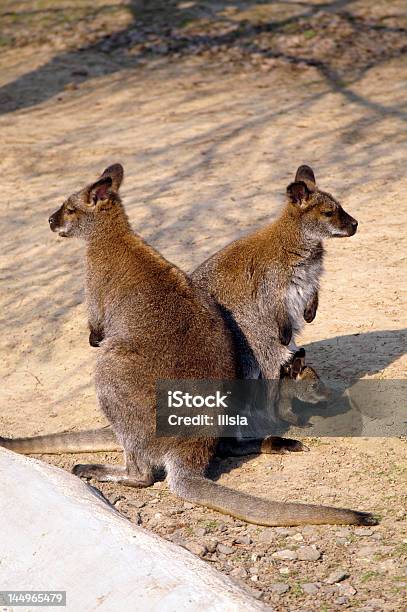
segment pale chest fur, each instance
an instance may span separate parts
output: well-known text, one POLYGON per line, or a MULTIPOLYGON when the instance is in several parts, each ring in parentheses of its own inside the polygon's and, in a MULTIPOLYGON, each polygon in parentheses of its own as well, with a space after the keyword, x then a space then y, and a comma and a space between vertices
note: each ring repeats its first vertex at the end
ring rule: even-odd
POLYGON ((291 320, 296 332, 300 331, 304 323, 304 311, 307 305, 319 287, 319 282, 323 269, 322 257, 310 261, 306 261, 302 264, 295 267, 288 286, 286 296, 286 306, 291 320))

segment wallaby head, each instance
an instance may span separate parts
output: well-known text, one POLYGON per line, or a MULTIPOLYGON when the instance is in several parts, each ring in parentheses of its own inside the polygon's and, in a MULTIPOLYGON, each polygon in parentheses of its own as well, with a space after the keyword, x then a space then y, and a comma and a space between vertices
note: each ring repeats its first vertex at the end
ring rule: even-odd
POLYGON ((311 366, 305 365, 305 351, 302 347, 294 355, 291 362, 281 367, 281 378, 290 379, 300 383, 293 387, 293 394, 299 399, 308 403, 316 403, 327 400, 330 396, 330 390, 320 379, 316 371, 311 366))
POLYGON ((58 210, 49 217, 50 229, 54 232, 58 232, 61 237, 76 237, 87 238, 94 227, 96 219, 106 217, 107 213, 122 207, 118 193, 123 177, 123 167, 119 164, 114 164, 106 169, 97 181, 92 183, 83 189, 69 196, 58 210))
POLYGON ((331 237, 347 237, 356 234, 358 222, 345 211, 336 199, 332 195, 317 188, 313 170, 308 165, 303 165, 298 168, 294 182, 288 185, 287 189, 288 205, 290 213, 301 218, 301 224, 309 238, 320 240, 331 237))

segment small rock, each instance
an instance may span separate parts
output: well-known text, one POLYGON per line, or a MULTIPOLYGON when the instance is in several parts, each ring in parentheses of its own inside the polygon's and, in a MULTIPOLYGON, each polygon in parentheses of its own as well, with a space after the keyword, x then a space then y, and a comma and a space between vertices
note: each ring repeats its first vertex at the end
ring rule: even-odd
POLYGON ((250 577, 250 580, 254 582, 258 582, 259 578, 258 575, 254 574, 250 577))
POLYGON ((211 539, 207 541, 205 541, 205 545, 208 551, 208 552, 213 553, 216 551, 218 545, 218 541, 215 539, 211 539))
POLYGON ((198 537, 202 537, 206 535, 206 529, 201 527, 199 527, 194 530, 194 534, 198 537))
POLYGON ((338 605, 346 605, 348 602, 348 598, 344 596, 340 596, 334 600, 334 603, 338 605))
POLYGON ((282 527, 278 527, 274 528, 275 533, 280 537, 286 537, 290 535, 291 535, 292 531, 289 529, 282 527))
POLYGON ((360 527, 354 529, 354 533, 355 535, 360 537, 369 536, 373 534, 374 533, 372 529, 368 528, 360 527))
POLYGON ((317 561, 321 556, 321 552, 311 546, 302 546, 304 547, 300 547, 297 551, 297 556, 299 560, 306 561, 317 561))
POLYGON ((272 592, 278 595, 281 595, 287 592, 290 588, 290 586, 284 583, 275 583, 270 585, 272 592))
POLYGON ((315 595, 318 591, 319 590, 318 586, 314 583, 303 583, 305 584, 301 584, 301 589, 302 587, 303 592, 309 595, 315 595))
POLYGON ((220 543, 218 543, 217 547, 217 551, 220 553, 227 555, 233 554, 235 552, 234 548, 230 547, 230 546, 220 543))
POLYGON ((328 584, 333 584, 338 583, 347 578, 348 578, 349 575, 345 570, 341 569, 336 569, 330 573, 325 582, 328 584))
POLYGON ((189 502, 185 502, 183 505, 184 508, 187 509, 192 509, 194 508, 194 504, 193 504, 189 502))
POLYGON ((274 529, 270 528, 266 528, 258 535, 258 540, 263 543, 268 544, 272 543, 275 540, 276 536, 274 529))
POLYGON ((261 555, 254 553, 251 556, 251 561, 255 563, 256 562, 260 560, 261 556, 261 555))
POLYGON ((205 555, 207 551, 207 548, 203 545, 199 543, 195 542, 185 542, 184 547, 192 553, 200 557, 205 555))
POLYGON ((347 597, 355 595, 357 591, 351 584, 347 583, 340 583, 338 586, 339 591, 342 596, 346 596, 347 597))
POLYGON ((279 573, 283 575, 288 575, 290 572, 290 568, 286 566, 283 567, 279 569, 279 573))
POLYGON ((334 533, 340 537, 347 538, 349 537, 351 533, 349 528, 345 527, 339 529, 334 533))
POLYGON ((289 539, 294 541, 299 542, 304 540, 304 538, 301 533, 297 533, 292 536, 289 536, 289 539))
POLYGON ((145 506, 146 504, 144 501, 140 500, 130 500, 132 501, 128 501, 128 505, 137 508, 141 508, 145 506))
POLYGON ((247 573, 245 569, 242 567, 235 567, 237 568, 232 569, 230 573, 231 576, 238 578, 242 578, 242 579, 247 577, 247 573))
POLYGON ((247 535, 243 535, 238 537, 234 540, 236 544, 246 545, 250 545, 252 542, 251 538, 247 535))
POLYGON ((275 558, 282 560, 294 560, 298 559, 297 552, 292 550, 286 549, 281 550, 277 551, 271 555, 275 558))

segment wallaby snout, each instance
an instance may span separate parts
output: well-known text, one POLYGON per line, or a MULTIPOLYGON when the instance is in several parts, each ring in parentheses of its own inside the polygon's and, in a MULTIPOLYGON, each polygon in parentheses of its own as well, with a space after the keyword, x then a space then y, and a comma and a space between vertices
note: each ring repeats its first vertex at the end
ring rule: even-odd
POLYGON ((342 218, 342 222, 344 227, 344 230, 348 232, 347 233, 346 236, 352 236, 356 233, 358 226, 358 221, 352 217, 347 213, 345 211, 341 211, 343 212, 342 218))
POLYGON ((48 220, 51 231, 55 232, 58 231, 59 225, 60 227, 61 213, 62 207, 61 207, 50 216, 48 220))

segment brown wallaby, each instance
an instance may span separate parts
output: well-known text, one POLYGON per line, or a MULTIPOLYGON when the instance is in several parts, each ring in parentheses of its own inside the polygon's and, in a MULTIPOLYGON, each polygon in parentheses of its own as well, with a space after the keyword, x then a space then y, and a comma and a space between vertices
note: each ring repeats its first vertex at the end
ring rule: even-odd
POLYGON ((293 412, 293 400, 297 399, 304 402, 314 404, 326 400, 330 397, 330 390, 323 384, 315 370, 312 367, 305 365, 305 351, 302 347, 294 355, 290 363, 281 367, 281 376, 282 380, 279 387, 278 416, 280 420, 283 420, 293 425, 309 426, 309 422, 305 421, 302 416, 293 412), (295 381, 290 383, 287 381, 295 381))
MULTIPOLYGON (((0 446, 4 447, 22 454, 52 454, 112 451, 120 451, 124 450, 110 425, 99 429, 74 432, 65 432, 25 438, 8 438, 0 437, 0 446)), ((321 382, 315 370, 311 367, 305 365, 305 349, 299 349, 293 357, 292 361, 281 368, 281 379, 279 385, 279 396, 277 402, 277 413, 280 419, 295 425, 301 424, 299 418, 292 410, 293 398, 309 403, 316 403, 330 397, 327 389, 321 382), (290 384, 294 381, 300 381, 302 385, 290 384)), ((275 436, 269 436, 260 440, 247 439, 239 440, 227 438, 218 440, 216 454, 220 456, 239 456, 253 454, 272 454, 289 452, 308 451, 307 447, 297 440, 275 436)))
POLYGON ((154 467, 166 468, 169 488, 180 497, 253 523, 269 526, 331 523, 370 524, 376 522, 372 514, 331 507, 268 501, 228 489, 205 478, 205 470, 216 449, 217 440, 212 438, 157 438, 155 434, 156 380, 197 379, 231 380, 237 376, 239 365, 233 338, 215 303, 183 273, 132 232, 118 193, 122 175, 122 167, 115 165, 106 170, 99 180, 69 197, 49 219, 51 230, 64 237, 75 236, 86 240, 86 287, 90 331, 98 337, 103 330, 103 340, 97 354, 95 378, 98 401, 124 450, 125 466, 76 465, 73 472, 77 475, 102 481, 113 481, 139 487, 152 485, 154 467))
POLYGON ((323 253, 322 239, 332 237, 354 236, 358 224, 331 195, 318 189, 312 169, 304 165, 298 168, 294 182, 287 186, 287 203, 278 219, 273 223, 233 242, 219 251, 199 266, 192 274, 193 281, 212 295, 223 311, 224 316, 238 341, 244 378, 252 378, 261 374, 264 379, 278 379, 281 365, 288 362, 295 347, 294 338, 300 331, 304 322, 312 322, 317 312, 319 282, 323 267, 323 253))

